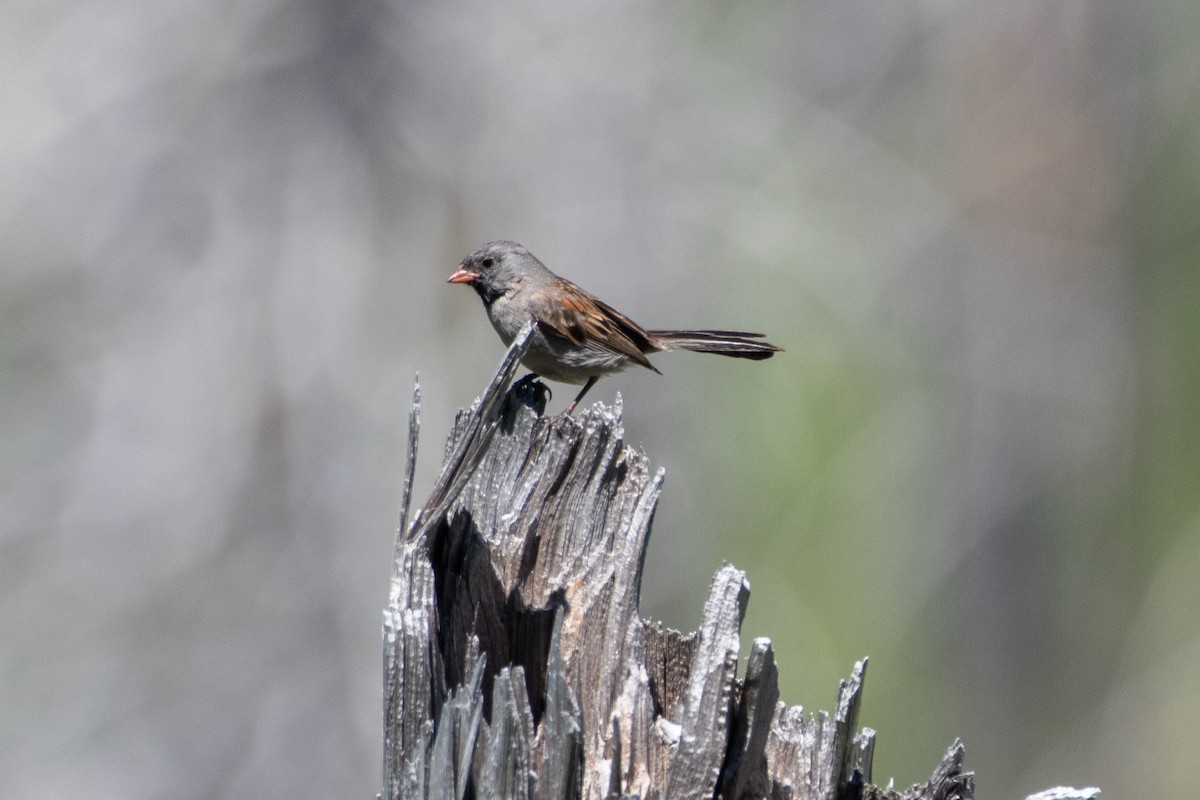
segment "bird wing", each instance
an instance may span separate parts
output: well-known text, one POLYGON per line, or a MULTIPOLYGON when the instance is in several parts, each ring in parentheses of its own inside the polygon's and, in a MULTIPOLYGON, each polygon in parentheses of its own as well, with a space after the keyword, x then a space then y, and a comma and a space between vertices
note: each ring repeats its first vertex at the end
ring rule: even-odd
POLYGON ((540 291, 536 296, 538 311, 536 316, 539 327, 544 334, 557 337, 577 346, 602 348, 628 357, 635 362, 650 369, 654 369, 645 354, 659 349, 641 327, 627 317, 568 281, 559 277, 554 294, 558 299, 540 291))

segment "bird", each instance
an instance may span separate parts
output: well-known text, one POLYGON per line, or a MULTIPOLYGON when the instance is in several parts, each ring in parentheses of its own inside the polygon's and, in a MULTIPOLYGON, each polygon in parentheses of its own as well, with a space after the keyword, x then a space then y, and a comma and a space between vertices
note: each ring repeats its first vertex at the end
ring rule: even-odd
POLYGON ((582 384, 582 388, 563 414, 569 416, 600 377, 637 365, 661 374, 648 359, 648 354, 680 349, 757 360, 767 359, 783 349, 763 340, 764 334, 725 330, 648 330, 568 280, 555 274, 521 244, 506 240, 489 241, 463 260, 447 282, 471 286, 481 299, 490 322, 507 347, 530 320, 537 324, 522 362, 535 376, 570 384, 582 384))

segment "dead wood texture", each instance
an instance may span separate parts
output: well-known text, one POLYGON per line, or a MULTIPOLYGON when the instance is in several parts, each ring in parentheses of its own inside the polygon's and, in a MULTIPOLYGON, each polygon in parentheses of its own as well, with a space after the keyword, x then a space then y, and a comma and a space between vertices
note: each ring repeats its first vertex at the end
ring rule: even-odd
MULTIPOLYGON (((726 564, 713 577, 699 630, 685 635, 638 616, 643 557, 664 474, 651 472, 646 456, 623 445, 620 410, 598 404, 571 417, 540 418, 529 407, 538 396, 525 385, 506 393, 527 337, 519 335, 487 390, 468 411, 459 413, 447 446, 444 467, 426 504, 398 532, 389 605, 384 613, 384 725, 383 798, 647 798, 942 799, 973 798, 973 775, 963 771, 964 746, 954 741, 927 782, 900 792, 872 785, 873 730, 857 726, 867 660, 859 661, 839 687, 835 712, 808 713, 779 701, 776 664, 769 639, 755 639, 738 679, 740 628, 751 590, 743 572, 726 564)), ((401 503, 405 517, 411 496, 419 398, 415 398, 410 424, 409 467, 401 503)), ((1099 791, 1059 788, 1043 795, 1064 800, 1095 797, 1099 791)))

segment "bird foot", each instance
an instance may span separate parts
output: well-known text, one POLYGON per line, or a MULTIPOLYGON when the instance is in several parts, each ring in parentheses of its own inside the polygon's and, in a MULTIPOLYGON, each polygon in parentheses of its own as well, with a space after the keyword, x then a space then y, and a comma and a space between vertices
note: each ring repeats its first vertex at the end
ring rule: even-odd
POLYGON ((537 374, 529 373, 514 383, 510 390, 515 400, 535 411, 538 416, 542 416, 549 401, 552 397, 552 390, 544 383, 539 380, 537 374))

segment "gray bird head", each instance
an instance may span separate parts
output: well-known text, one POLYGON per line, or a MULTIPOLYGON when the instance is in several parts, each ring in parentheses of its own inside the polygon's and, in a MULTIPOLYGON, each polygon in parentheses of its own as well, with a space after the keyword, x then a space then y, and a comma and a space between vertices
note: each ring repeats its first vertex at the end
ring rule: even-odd
POLYGON ((447 282, 468 284, 479 294, 485 304, 489 305, 524 280, 533 280, 550 275, 549 270, 524 247, 513 241, 499 240, 485 244, 462 261, 457 271, 449 278, 447 282))

